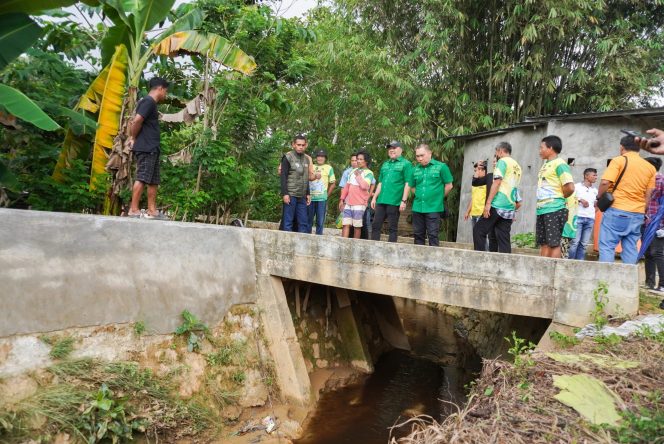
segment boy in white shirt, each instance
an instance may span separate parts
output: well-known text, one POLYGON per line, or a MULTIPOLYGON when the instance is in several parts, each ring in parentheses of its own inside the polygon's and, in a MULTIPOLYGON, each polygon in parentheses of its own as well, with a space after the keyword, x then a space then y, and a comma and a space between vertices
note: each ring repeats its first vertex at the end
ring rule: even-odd
POLYGON ((578 199, 577 226, 576 238, 570 243, 569 250, 569 259, 573 259, 584 260, 587 246, 594 227, 595 217, 595 203, 597 199, 598 190, 593 185, 597 179, 597 170, 593 168, 588 168, 584 170, 584 181, 575 184, 575 192, 578 199))

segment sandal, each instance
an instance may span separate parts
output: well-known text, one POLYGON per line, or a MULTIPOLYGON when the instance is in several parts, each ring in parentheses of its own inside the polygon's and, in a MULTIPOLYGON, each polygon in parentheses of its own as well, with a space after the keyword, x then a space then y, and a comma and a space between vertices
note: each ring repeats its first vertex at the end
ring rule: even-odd
POLYGON ((145 212, 142 216, 142 218, 150 220, 170 220, 167 216, 160 212, 156 212, 158 213, 154 215, 152 215, 147 212, 145 212))
POLYGON ((127 212, 127 217, 132 218, 141 218, 143 215, 142 211, 137 212, 139 213, 135 213, 127 212))

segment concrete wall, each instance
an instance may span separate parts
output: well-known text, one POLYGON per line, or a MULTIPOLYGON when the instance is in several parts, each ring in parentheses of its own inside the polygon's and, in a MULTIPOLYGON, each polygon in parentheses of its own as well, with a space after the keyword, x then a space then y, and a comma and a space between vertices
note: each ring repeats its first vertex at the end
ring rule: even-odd
MULTIPOLYGON (((612 117, 608 118, 570 121, 566 120, 553 120, 540 127, 518 128, 503 134, 468 140, 465 145, 464 154, 464 163, 457 237, 457 242, 472 242, 471 222, 462 220, 470 198, 470 191, 473 172, 472 163, 478 160, 488 158, 491 166, 495 145, 501 141, 507 141, 513 146, 513 156, 521 166, 523 171, 521 186, 523 205, 512 228, 512 234, 535 232, 535 219, 537 175, 543 161, 539 158, 539 142, 545 136, 551 134, 559 135, 563 142, 563 150, 560 156, 565 160, 572 158, 576 159, 571 167, 575 182, 581 182, 584 168, 596 168, 600 176, 606 168, 608 160, 619 155, 619 140, 623 135, 619 129, 630 129, 642 132, 653 127, 662 127, 662 119, 641 118, 612 117)), ((645 158, 647 153, 641 153, 645 158)))
POLYGON ((134 220, 123 218, 1 209, 0 214, 0 337, 16 334, 53 331, 67 328, 126 323, 142 320, 157 333, 171 333, 182 321, 180 314, 184 308, 199 316, 210 326, 221 320, 232 305, 256 302, 256 278, 252 231, 212 225, 134 220))

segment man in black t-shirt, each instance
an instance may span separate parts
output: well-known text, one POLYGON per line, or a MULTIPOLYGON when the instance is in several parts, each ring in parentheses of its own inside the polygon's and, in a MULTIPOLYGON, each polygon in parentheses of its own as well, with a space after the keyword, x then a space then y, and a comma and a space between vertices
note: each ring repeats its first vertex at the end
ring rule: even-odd
POLYGON ((130 125, 130 142, 136 163, 136 179, 133 185, 131 206, 128 213, 128 217, 141 217, 139 206, 140 201, 145 185, 147 186, 148 210, 142 217, 148 219, 165 219, 156 209, 156 201, 157 189, 160 182, 160 134, 157 105, 167 97, 168 82, 164 79, 159 77, 154 77, 149 82, 150 93, 138 102, 135 115, 130 125))

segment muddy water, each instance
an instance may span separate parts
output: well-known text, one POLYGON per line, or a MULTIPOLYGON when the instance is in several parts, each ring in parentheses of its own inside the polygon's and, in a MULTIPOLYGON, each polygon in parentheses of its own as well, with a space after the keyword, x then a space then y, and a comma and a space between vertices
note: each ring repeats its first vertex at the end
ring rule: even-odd
MULTIPOLYGON (((439 419, 450 412, 450 402, 460 404, 464 402, 464 385, 471 380, 480 367, 480 360, 455 336, 452 319, 430 307, 406 300, 397 299, 397 306, 412 348, 411 352, 393 350, 383 355, 375 365, 375 372, 356 384, 322 395, 315 411, 307 423, 304 435, 296 444, 339 444, 344 443, 383 444, 388 442, 392 426, 415 414, 425 414, 439 419), (464 368, 458 368, 458 362, 463 362, 464 368), (461 360, 459 352, 464 356, 461 360)), ((409 431, 403 428, 392 432, 392 436, 403 436, 409 431)))

